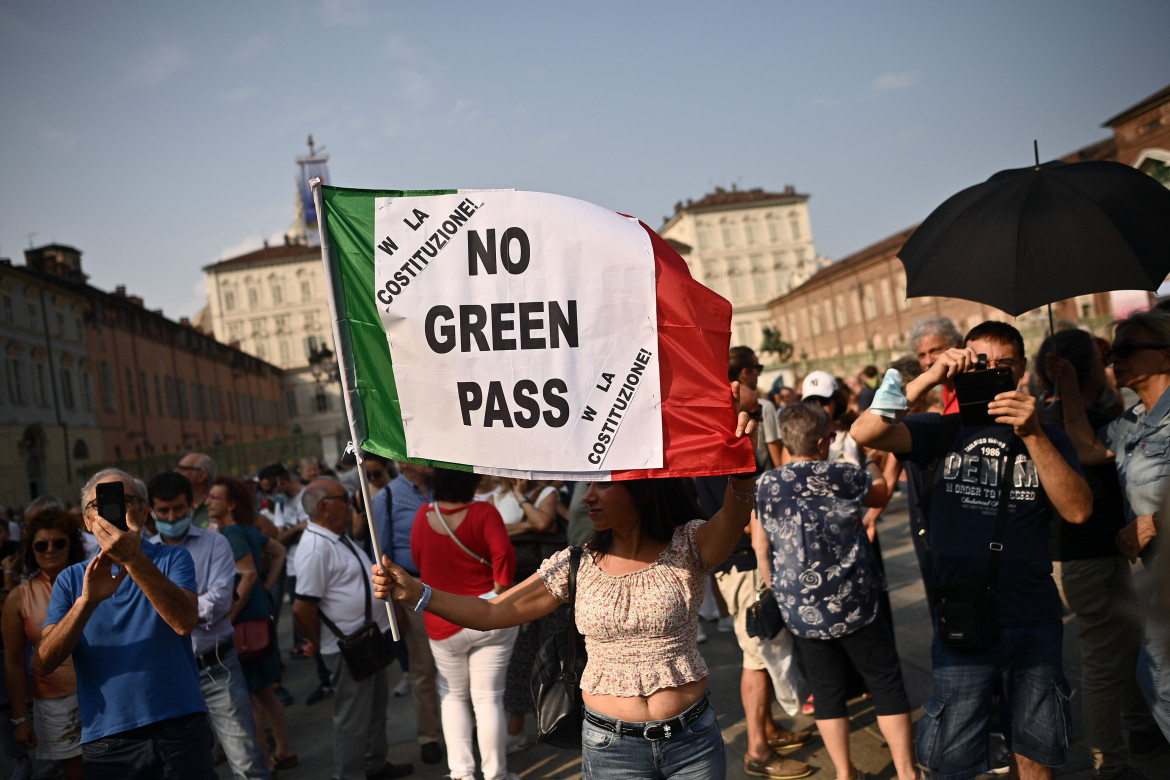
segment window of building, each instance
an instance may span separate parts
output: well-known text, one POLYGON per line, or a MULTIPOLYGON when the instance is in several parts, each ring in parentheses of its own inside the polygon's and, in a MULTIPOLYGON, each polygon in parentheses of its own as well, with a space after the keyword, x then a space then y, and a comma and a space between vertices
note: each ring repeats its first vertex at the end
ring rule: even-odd
POLYGON ((257 341, 255 345, 255 353, 257 357, 263 360, 267 359, 265 343, 261 341, 257 341))
POLYGON ((303 280, 301 283, 301 293, 303 302, 310 302, 312 299, 312 290, 310 280, 303 280))
POLYGON ((200 383, 193 383, 193 390, 194 412, 195 419, 204 420, 208 417, 205 391, 205 387, 200 383))
POLYGON ((180 418, 185 419, 189 419, 190 415, 190 410, 186 380, 176 379, 176 386, 178 402, 178 409, 180 418))
POLYGON ((84 341, 84 333, 83 322, 80 317, 74 317, 75 340, 80 341, 84 341))
POLYGON ((250 330, 252 337, 262 337, 266 335, 266 326, 267 318, 262 317, 253 319, 250 322, 251 329, 250 330))
POLYGON ((70 369, 65 368, 60 369, 61 395, 62 404, 65 409, 71 410, 75 408, 75 401, 70 369))
POLYGON ((755 243, 755 233, 754 226, 749 222, 745 222, 744 226, 745 242, 750 245, 755 243))
POLYGON ((863 322, 861 308, 861 300, 860 293, 855 289, 850 291, 849 297, 852 315, 853 317, 853 322, 858 323, 863 322))
POLYGON ((730 226, 723 226, 721 230, 723 244, 724 248, 730 248, 733 244, 733 234, 730 226))
POLYGON ((84 370, 80 373, 82 384, 84 409, 87 411, 94 411, 95 407, 94 391, 92 377, 89 371, 84 370))
POLYGON ((697 232, 699 249, 706 249, 710 247, 710 230, 707 228, 700 228, 697 232))
POLYGON ((124 370, 125 378, 126 396, 128 408, 131 413, 136 413, 135 392, 135 385, 132 370, 126 366, 124 370))
POLYGON ((56 335, 59 337, 64 337, 65 327, 65 318, 63 313, 57 311, 56 316, 56 335))
POLYGON ((250 308, 255 308, 259 303, 258 293, 257 289, 253 287, 249 287, 247 290, 248 303, 250 308))
POLYGON ((801 230, 800 221, 795 212, 794 212, 789 215, 789 223, 792 239, 795 241, 801 240, 801 230))
POLYGON ((315 407, 317 412, 325 412, 329 411, 329 399, 323 387, 317 386, 315 390, 315 407))
POLYGON ((234 310, 235 306, 235 298, 234 291, 229 290, 225 290, 223 294, 224 310, 229 311, 234 310))
POLYGON ((102 405, 104 410, 109 412, 116 411, 117 407, 116 402, 116 393, 114 376, 112 367, 108 362, 102 361, 100 365, 99 372, 100 389, 102 398, 102 405))
POLYGON ((882 279, 879 285, 883 314, 890 315, 894 312, 891 289, 890 284, 888 279, 882 279))
POLYGON ((236 422, 235 412, 235 408, 233 404, 233 395, 231 391, 227 391, 225 394, 225 408, 227 409, 229 418, 231 422, 236 422))
POLYGON ((221 420, 221 391, 217 388, 209 390, 209 394, 211 407, 211 415, 213 420, 217 422, 221 420))
POLYGON ((282 365, 287 365, 291 360, 291 346, 289 340, 285 339, 281 339, 279 343, 280 357, 282 365))
POLYGON ((40 363, 33 363, 32 377, 33 403, 39 406, 44 407, 48 405, 48 395, 46 387, 44 364, 40 363))
POLYGON ((823 302, 824 316, 824 324, 827 331, 835 329, 834 316, 831 301, 827 299, 823 302))
POLYGON ((178 412, 179 408, 177 394, 174 377, 166 376, 165 381, 168 415, 173 418, 179 416, 178 412))
POLYGON ((243 321, 235 321, 228 323, 228 332, 229 340, 234 341, 239 341, 243 334, 243 321))
POLYGON ((864 289, 864 296, 863 303, 865 318, 871 320, 876 319, 878 315, 876 298, 874 289, 872 285, 866 285, 864 289))
POLYGON ((141 369, 138 373, 139 387, 139 396, 143 414, 150 414, 149 393, 149 387, 146 375, 141 369))
POLYGON ((274 327, 277 333, 287 332, 288 327, 288 315, 280 315, 274 317, 274 327))
POLYGON ((28 328, 36 330, 39 323, 38 316, 38 310, 35 303, 30 302, 27 304, 28 320, 28 328))
POLYGON ((5 323, 11 325, 15 323, 14 310, 12 296, 5 294, 3 297, 3 315, 5 323))
POLYGON ((848 318, 848 314, 843 296, 839 295, 836 298, 836 324, 838 328, 843 328, 849 324, 848 318))
POLYGON ((770 219, 767 223, 768 227, 769 239, 773 244, 782 240, 781 229, 781 225, 779 221, 770 219))
POLYGON ((84 440, 78 439, 75 443, 73 450, 73 458, 76 460, 85 460, 89 458, 88 446, 84 440))
POLYGON ((273 304, 280 304, 282 301, 282 288, 278 283, 271 286, 271 295, 273 304))
POLYGON ((162 415, 164 409, 163 405, 161 385, 159 376, 156 372, 153 377, 155 400, 156 408, 160 416, 162 415))
POLYGON ((285 392, 286 416, 291 419, 297 417, 297 402, 296 393, 294 388, 287 388, 285 392))

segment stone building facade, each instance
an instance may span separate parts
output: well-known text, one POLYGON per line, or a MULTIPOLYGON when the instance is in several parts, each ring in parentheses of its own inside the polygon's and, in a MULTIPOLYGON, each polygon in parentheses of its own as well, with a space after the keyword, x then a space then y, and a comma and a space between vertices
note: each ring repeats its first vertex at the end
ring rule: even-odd
MULTIPOLYGON (((43 493, 75 500, 83 480, 78 473, 88 464, 103 459, 103 439, 97 418, 94 385, 85 324, 88 308, 86 297, 71 285, 60 283, 55 276, 32 267, 14 266, 8 260, 0 261, 0 342, 3 346, 3 379, 0 383, 0 506, 19 507, 43 493)), ((52 252, 77 253, 69 247, 55 245, 41 249, 47 254, 52 252)), ((62 272, 83 280, 79 264, 62 272)))
POLYGON ((771 325, 768 302, 798 286, 812 275, 824 261, 816 255, 808 211, 808 197, 789 186, 781 193, 770 193, 758 188, 746 191, 719 188, 699 200, 676 203, 675 212, 657 232, 676 248, 687 263, 693 277, 731 302, 733 307, 732 342, 758 348, 763 339, 763 328, 771 325))
POLYGON ((284 245, 271 246, 205 266, 209 299, 207 318, 216 339, 282 368, 281 402, 284 416, 301 431, 319 436, 323 458, 333 463, 349 437, 333 349, 334 344, 320 248, 287 241, 284 245), (312 362, 318 356, 316 374, 312 362))

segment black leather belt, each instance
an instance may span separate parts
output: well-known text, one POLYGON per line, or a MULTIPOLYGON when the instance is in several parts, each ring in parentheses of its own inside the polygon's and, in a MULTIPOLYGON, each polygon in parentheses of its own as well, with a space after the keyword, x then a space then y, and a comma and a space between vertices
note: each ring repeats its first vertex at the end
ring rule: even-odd
POLYGON ((227 651, 234 647, 233 638, 229 636, 228 638, 220 642, 215 648, 211 650, 196 656, 197 667, 200 669, 205 669, 219 662, 227 651))
POLYGON ((703 697, 682 714, 671 719, 654 722, 649 725, 637 725, 599 717, 586 709, 584 715, 586 720, 604 730, 624 736, 640 737, 653 741, 672 738, 675 734, 685 731, 688 726, 704 714, 710 704, 706 692, 703 697))

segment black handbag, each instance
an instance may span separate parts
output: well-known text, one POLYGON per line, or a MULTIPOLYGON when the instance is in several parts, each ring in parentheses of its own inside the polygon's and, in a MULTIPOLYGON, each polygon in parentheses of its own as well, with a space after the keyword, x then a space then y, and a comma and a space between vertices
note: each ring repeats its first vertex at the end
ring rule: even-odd
POLYGON ((1020 440, 1012 433, 1001 475, 1000 491, 996 520, 990 545, 988 576, 986 582, 973 578, 961 578, 936 584, 931 595, 935 605, 939 640, 950 649, 971 652, 983 651, 993 646, 999 637, 994 602, 995 588, 1003 545, 1015 459, 1020 440))
POLYGON ((530 678, 538 736, 537 741, 562 748, 580 749, 583 715, 583 705, 580 682, 587 660, 583 637, 576 628, 574 611, 577 574, 583 549, 578 546, 571 549, 568 582, 569 597, 568 610, 568 630, 549 637, 539 650, 530 678))
POLYGON ((785 626, 782 615, 774 594, 770 588, 761 588, 756 595, 756 599, 746 610, 746 630, 749 636, 765 640, 773 640, 785 626))
MULTIPOLYGON (((393 652, 381 629, 373 620, 371 587, 368 577, 362 576, 365 587, 365 621, 356 631, 344 636, 338 628, 322 611, 317 612, 320 619, 338 638, 338 647, 343 659, 343 663, 347 664, 354 679, 360 681, 373 675, 380 670, 390 665, 393 659, 393 652)), ((364 573, 365 566, 357 552, 342 535, 341 541, 353 553, 364 573)))

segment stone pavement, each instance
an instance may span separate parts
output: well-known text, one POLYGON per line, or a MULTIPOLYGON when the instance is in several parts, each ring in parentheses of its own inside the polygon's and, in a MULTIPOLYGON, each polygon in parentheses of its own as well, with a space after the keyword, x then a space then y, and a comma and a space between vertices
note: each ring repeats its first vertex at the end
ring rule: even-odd
MULTIPOLYGON (((908 531, 904 500, 896 495, 880 529, 896 629, 896 639, 910 700, 917 705, 923 701, 930 687, 930 626, 925 600, 908 531)), ((308 707, 303 702, 317 684, 313 666, 308 660, 286 660, 285 683, 297 702, 286 710, 291 740, 300 757, 299 767, 279 773, 283 780, 328 780, 331 770, 331 699, 308 707)), ((747 741, 739 692, 740 655, 733 634, 716 632, 714 623, 704 623, 709 640, 700 647, 710 667, 710 691, 727 747, 729 780, 746 779, 742 759, 747 741)), ((851 702, 853 729, 851 744, 855 765, 882 780, 896 777, 868 699, 851 702)), ((396 763, 412 762, 416 780, 438 780, 446 775, 445 759, 436 765, 422 765, 414 737, 413 707, 410 698, 391 698, 390 760, 396 763)), ((1056 773, 1060 778, 1087 780, 1092 777, 1090 757, 1081 737, 1079 703, 1080 661, 1073 618, 1067 618, 1064 643, 1065 671, 1073 690, 1075 739, 1067 764, 1056 773)), ((509 768, 525 780, 575 778, 580 776, 580 754, 539 745, 509 756, 509 768)), ((813 780, 833 780, 836 776, 822 742, 816 737, 809 746, 788 755, 814 766, 813 780)), ((814 727, 811 716, 787 716, 777 705, 774 709, 779 723, 792 730, 814 727)), ((290 646, 291 616, 286 603, 279 628, 281 646, 286 655, 290 646)), ((8 778, 10 762, 0 758, 0 778, 8 778)), ((395 686, 401 673, 396 664, 392 668, 390 684, 395 686)), ((226 763, 217 767, 220 778, 230 778, 226 763)), ((912 716, 916 719, 923 713, 918 706, 912 716)))

